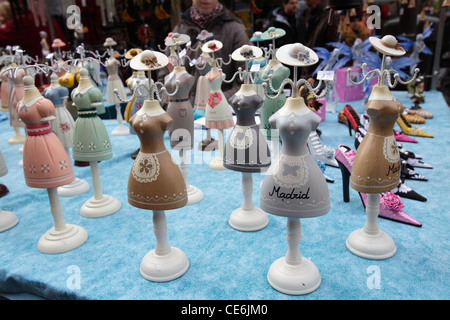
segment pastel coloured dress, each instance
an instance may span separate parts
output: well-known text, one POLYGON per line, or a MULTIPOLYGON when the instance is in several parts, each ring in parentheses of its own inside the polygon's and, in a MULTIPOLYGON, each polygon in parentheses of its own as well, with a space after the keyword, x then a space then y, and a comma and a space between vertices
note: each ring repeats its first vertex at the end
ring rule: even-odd
POLYGON ((170 97, 167 109, 168 114, 172 117, 173 122, 168 131, 169 132, 170 144, 171 148, 176 150, 193 148, 194 132, 194 119, 193 108, 189 98, 189 93, 195 81, 194 77, 185 71, 173 72, 165 77, 165 86, 169 93, 174 92, 176 88, 176 81, 179 80, 179 86, 176 94, 170 97))
POLYGON ((8 81, 8 77, 6 73, 4 73, 1 77, 0 97, 1 105, 1 110, 4 111, 8 111, 9 101, 8 81))
POLYGON ((393 96, 391 100, 368 100, 366 111, 369 117, 369 127, 364 138, 358 147, 353 164, 350 183, 352 188, 363 193, 378 193, 390 191, 396 187, 400 181, 401 167, 400 156, 393 132, 393 128, 397 119, 404 109, 403 105, 393 96))
POLYGON ((206 74, 210 71, 211 67, 208 63, 208 56, 200 55, 197 59, 197 66, 204 69, 199 69, 199 76, 197 80, 195 97, 194 104, 194 109, 205 110, 207 104, 207 100, 211 89, 207 77, 206 79, 206 74))
POLYGON ((120 101, 114 93, 114 89, 117 89, 120 97, 126 97, 125 89, 121 79, 118 74, 120 63, 118 60, 113 57, 106 60, 106 68, 108 75, 107 81, 106 100, 109 103, 120 103, 120 101))
POLYGON ((128 201, 132 206, 149 210, 169 210, 184 207, 187 203, 187 195, 186 184, 179 168, 175 163, 165 146, 164 141, 164 137, 165 131, 169 128, 173 121, 170 115, 166 112, 156 116, 151 116, 142 112, 134 114, 129 122, 139 138, 141 144, 139 153, 134 161, 129 175, 127 192, 128 196, 128 201))
MULTIPOLYGON (((271 99, 264 95, 263 98, 263 103, 260 110, 261 123, 261 127, 265 130, 267 140, 271 140, 271 130, 272 128, 269 121, 269 118, 280 109, 282 108, 286 101, 286 97, 283 91, 277 98, 271 99)), ((274 89, 278 89, 284 80, 289 77, 290 73, 290 69, 280 64, 275 68, 268 64, 264 69, 260 70, 259 75, 261 79, 268 79, 269 75, 272 75, 272 86, 274 89)), ((276 95, 276 92, 272 91, 267 84, 266 90, 268 95, 276 95)))
POLYGON ((261 131, 259 126, 255 121, 255 114, 262 103, 262 98, 256 92, 252 95, 247 96, 243 95, 238 92, 230 98, 229 102, 236 114, 237 119, 236 124, 229 135, 225 145, 223 163, 225 168, 242 172, 260 172, 268 168, 271 163, 270 151, 266 140, 261 131))
MULTIPOLYGON (((139 110, 140 110, 143 105, 145 100, 149 97, 147 88, 142 86, 137 87, 138 83, 140 84, 144 84, 148 82, 147 76, 146 78, 144 74, 144 76, 137 76, 131 79, 129 84, 131 89, 135 95, 135 97, 130 108, 130 112, 129 116, 130 120, 132 116, 139 110)), ((131 126, 130 131, 131 134, 136 134, 133 128, 131 126)))
POLYGON ((234 126, 234 122, 231 109, 226 98, 221 89, 221 87, 223 80, 219 72, 212 73, 210 70, 206 76, 209 82, 210 87, 210 91, 205 111, 205 127, 211 129, 225 129, 230 128, 234 126))
POLYGON ((102 104, 103 97, 101 90, 93 85, 81 92, 77 89, 73 89, 71 96, 72 100, 78 108, 78 117, 75 123, 73 135, 73 142, 72 155, 75 160, 93 162, 106 160, 112 158, 112 152, 111 143, 106 129, 102 120, 98 117, 97 110, 97 105, 102 104))
POLYGON ((12 80, 12 88, 9 99, 10 126, 15 127, 25 127, 24 123, 20 121, 17 111, 16 107, 17 103, 23 99, 24 95, 24 86, 23 79, 26 74, 23 69, 18 69, 15 76, 12 80))
POLYGON ((73 171, 70 160, 62 144, 56 135, 52 132, 50 124, 46 118, 54 115, 54 107, 51 101, 39 95, 37 98, 25 103, 21 102, 17 104, 17 110, 20 118, 26 126, 27 136, 23 148, 23 166, 25 181, 27 186, 35 188, 54 188, 71 183, 74 179, 73 171))
POLYGON ((299 218, 304 218, 320 216, 328 212, 330 208, 330 201, 327 183, 322 172, 316 162, 307 149, 307 142, 310 132, 316 129, 321 119, 317 114, 309 110, 303 115, 298 114, 294 111, 286 110, 282 108, 268 119, 273 129, 278 129, 282 143, 278 161, 273 163, 265 175, 261 186, 260 197, 260 208, 269 213, 281 216, 299 218))
POLYGON ((70 148, 73 144, 73 131, 75 122, 72 116, 65 106, 65 100, 68 98, 69 92, 68 88, 59 85, 55 86, 50 85, 49 87, 45 88, 43 92, 43 96, 48 99, 51 100, 55 107, 55 113, 56 119, 50 122, 51 127, 53 132, 57 135, 59 139, 62 143, 65 148, 70 148))

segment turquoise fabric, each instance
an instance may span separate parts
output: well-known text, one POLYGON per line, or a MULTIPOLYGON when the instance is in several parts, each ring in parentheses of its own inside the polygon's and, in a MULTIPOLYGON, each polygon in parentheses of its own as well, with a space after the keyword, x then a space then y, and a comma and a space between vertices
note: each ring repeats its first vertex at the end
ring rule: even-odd
MULTIPOLYGON (((228 220, 231 212, 242 204, 241 174, 230 170, 214 171, 207 165, 216 155, 192 149, 192 162, 188 165, 189 183, 203 190, 204 200, 196 204, 166 212, 169 243, 185 252, 190 262, 190 268, 182 277, 167 283, 151 283, 140 276, 139 267, 142 259, 155 245, 151 212, 132 207, 127 202, 127 181, 132 162, 130 155, 140 145, 137 136, 111 136, 114 158, 99 163, 103 193, 117 198, 123 207, 113 215, 95 219, 83 218, 78 211, 83 203, 93 195, 93 187, 85 194, 68 198, 60 197, 65 221, 85 228, 89 235, 87 242, 73 251, 54 255, 42 254, 37 249, 37 241, 53 224, 46 190, 28 188, 25 184, 22 168, 17 166, 21 156, 18 152, 19 146, 6 143, 14 132, 7 121, 0 121, 0 147, 8 166, 9 173, 0 180, 11 192, 0 199, 0 208, 15 212, 20 222, 13 228, 0 234, 0 292, 29 292, 51 299, 87 299, 224 300, 228 299, 295 300, 402 300, 449 299, 450 276, 449 265, 450 234, 449 229, 448 191, 450 143, 450 110, 441 94, 433 91, 425 93, 426 102, 423 107, 433 113, 435 117, 426 121, 424 130, 435 135, 433 139, 417 137, 418 143, 403 143, 407 149, 423 156, 424 161, 434 166, 432 170, 420 169, 415 170, 429 178, 428 182, 407 180, 407 185, 428 198, 427 202, 404 199, 404 210, 424 225, 420 228, 383 219, 377 220, 381 229, 392 237, 397 247, 397 253, 390 259, 377 261, 359 258, 347 250, 344 242, 351 232, 364 226, 365 212, 357 191, 350 189, 351 202, 345 204, 342 199, 342 178, 338 168, 327 167, 325 173, 336 181, 328 184, 331 202, 330 212, 323 216, 301 220, 302 229, 300 249, 303 256, 312 260, 321 272, 322 282, 318 289, 306 296, 291 296, 280 293, 270 286, 266 277, 271 263, 286 254, 286 218, 270 215, 268 227, 256 232, 239 232, 229 227, 228 220)), ((353 147, 354 135, 349 137, 348 128, 337 121, 337 114, 327 113, 325 122, 320 124, 322 144, 335 148, 342 143, 353 147)), ((259 187, 263 174, 253 174, 253 198, 255 205, 259 206, 259 187)), ((90 167, 74 167, 75 175, 91 183, 90 167)), ((395 96, 407 107, 412 105, 405 92, 394 92, 395 96)), ((117 120, 103 120, 109 135, 117 125, 117 120)), ((207 134, 201 130, 195 130, 195 146, 207 134)), ((360 101, 350 103, 358 113, 362 113, 360 101)), ((178 153, 168 148, 178 164, 178 153)), ((217 130, 212 130, 213 137, 217 139, 217 130)), ((338 109, 342 109, 345 104, 338 104, 338 109)))

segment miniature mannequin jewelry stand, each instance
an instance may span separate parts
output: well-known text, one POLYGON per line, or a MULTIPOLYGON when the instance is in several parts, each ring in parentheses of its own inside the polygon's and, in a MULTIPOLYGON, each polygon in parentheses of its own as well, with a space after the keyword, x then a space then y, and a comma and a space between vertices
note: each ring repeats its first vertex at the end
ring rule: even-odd
MULTIPOLYGON (((54 226, 41 237, 38 243, 38 250, 44 253, 52 254, 65 252, 76 248, 82 245, 87 240, 88 236, 87 232, 81 227, 70 224, 66 224, 63 218, 63 211, 59 199, 57 188, 53 187, 47 188, 51 211, 54 221, 54 226)), ((34 79, 30 76, 25 76, 24 81, 25 89, 23 101, 31 101, 40 95, 39 90, 34 85, 34 79)), ((42 122, 52 121, 51 117, 41 119, 42 122)), ((62 143, 60 148, 63 148, 62 143)))
MULTIPOLYGON (((212 67, 208 74, 210 73, 212 74, 219 73, 219 76, 222 77, 222 81, 228 82, 224 80, 225 76, 222 73, 221 67, 224 63, 226 65, 232 62, 231 56, 229 62, 224 62, 222 58, 215 58, 214 52, 221 49, 222 44, 218 40, 216 45, 215 51, 208 48, 208 44, 212 41, 203 44, 202 51, 206 51, 210 53, 211 58, 210 63, 212 67), (221 46, 217 46, 218 43, 221 46)), ((218 155, 209 163, 209 167, 214 170, 225 170, 225 167, 223 165, 224 143, 225 143, 224 136, 224 129, 218 129, 218 155)), ((229 82, 233 81, 236 75, 232 78, 229 82)))
MULTIPOLYGON (((69 184, 57 188, 58 194, 60 196, 66 196, 68 197, 78 195, 86 192, 90 189, 90 185, 86 180, 75 177, 73 181, 69 184)), ((51 76, 51 81, 50 88, 56 88, 60 86, 58 79, 58 75, 54 72, 51 76)), ((70 151, 70 147, 64 146, 65 150, 70 160, 71 156, 70 151)), ((65 108, 64 105, 60 107, 65 108)))
MULTIPOLYGON (((145 279, 156 282, 164 282, 173 280, 183 275, 189 269, 189 261, 184 252, 178 248, 170 246, 167 237, 167 227, 165 210, 153 210, 153 228, 156 239, 156 244, 155 248, 146 254, 141 262, 140 269, 140 273, 145 279)), ((153 115, 157 115, 165 113, 160 104, 157 89, 156 93, 158 100, 153 99, 153 88, 156 87, 156 83, 152 83, 151 71, 165 67, 168 63, 168 58, 160 52, 153 52, 154 55, 158 55, 157 62, 160 64, 153 66, 144 64, 141 60, 142 55, 149 55, 150 58, 152 53, 146 49, 143 53, 133 58, 138 64, 137 66, 131 61, 131 67, 136 70, 148 71, 148 86, 149 98, 144 102, 143 107, 137 112, 147 112, 153 115)), ((165 89, 163 86, 163 93, 165 89)), ((118 95, 116 90, 116 97, 118 95)))
MULTIPOLYGON (((204 93, 201 86, 206 85, 209 87, 206 77, 207 68, 209 64, 210 57, 208 52, 202 51, 201 55, 194 61, 190 61, 190 65, 194 65, 197 70, 199 71, 200 75, 197 80, 197 84, 195 100, 194 109, 202 110, 204 114, 206 103, 200 107, 197 107, 196 104, 200 94, 204 93), (203 66, 199 66, 199 61, 204 63, 203 66)), ((200 141, 198 148, 202 151, 210 151, 216 148, 217 143, 211 136, 211 129, 206 127, 202 128, 206 131, 206 138, 200 141)), ((213 34, 206 31, 207 30, 202 30, 197 37, 199 44, 195 49, 190 46, 186 48, 194 52, 201 50, 207 39, 211 38, 213 34)))
MULTIPOLYGON (((98 161, 89 161, 91 171, 93 190, 94 188, 94 196, 87 200, 82 206, 80 210, 80 214, 85 217, 92 218, 98 218, 113 214, 121 208, 121 204, 118 200, 111 196, 103 194, 101 186, 101 179, 98 166, 98 161)), ((81 91, 93 86, 88 72, 84 67, 80 71, 80 78, 78 86, 74 91, 81 91)))
MULTIPOLYGON (((17 217, 14 213, 9 211, 5 211, 0 208, 0 233, 4 231, 8 230, 15 226, 19 221, 17 217)), ((8 172, 7 166, 2 153, 0 151, 0 177, 5 176, 8 172)))
MULTIPOLYGON (((114 89, 118 89, 121 94, 125 94, 124 87, 122 81, 117 73, 113 72, 112 74, 109 74, 107 82, 111 82, 107 86, 107 102, 115 104, 118 126, 112 130, 111 135, 114 136, 122 136, 130 134, 130 129, 123 124, 123 115, 122 117, 120 102, 116 99, 114 95, 112 94, 114 89), (109 91, 108 87, 112 86, 113 90, 109 91)), ((116 45, 115 41, 108 37, 105 41, 104 46, 108 47, 103 55, 96 54, 96 58, 101 62, 101 58, 103 58, 106 54, 108 57, 105 63, 101 63, 108 71, 108 66, 115 64, 122 67, 122 63, 117 60, 114 55, 114 50, 111 46, 116 45)))
MULTIPOLYGON (((299 251, 301 235, 301 229, 300 218, 296 217, 287 217, 287 236, 288 250, 285 256, 276 260, 270 267, 267 276, 268 281, 272 287, 281 292, 286 294, 297 295, 307 294, 315 290, 320 286, 321 280, 320 272, 313 262, 303 257, 299 251)), ((283 90, 285 85, 290 84, 292 88, 292 96, 286 102, 286 106, 291 105, 291 108, 304 108, 308 109, 298 92, 301 85, 306 85, 315 97, 319 98, 325 95, 329 88, 329 84, 326 80, 326 89, 322 91, 320 95, 316 95, 322 84, 322 79, 314 89, 307 80, 303 79, 297 80, 297 69, 298 65, 292 63, 293 69, 293 80, 289 79, 284 80, 277 91, 274 89, 270 81, 263 83, 263 88, 266 96, 274 100, 283 90), (272 92, 277 92, 276 96, 268 96, 266 88, 268 84, 272 92), (302 99, 297 102, 298 98, 302 99)), ((313 51, 311 51, 315 57, 309 57, 304 66, 312 65, 317 62, 318 58, 313 51)), ((277 58, 285 64, 278 54, 277 50, 277 58)), ((291 44, 294 46, 299 44, 291 44)))
MULTIPOLYGON (((379 193, 368 193, 366 203, 366 222, 363 228, 354 231, 347 237, 346 244, 348 250, 354 254, 363 258, 376 260, 387 259, 393 256, 396 251, 396 247, 392 238, 387 234, 380 230, 377 222, 380 209, 380 197, 379 193)), ((411 80, 404 82, 400 79, 399 73, 392 69, 385 69, 385 63, 386 53, 380 51, 383 55, 381 69, 375 69, 365 73, 366 66, 365 62, 362 66, 363 76, 361 81, 355 82, 350 78, 351 69, 348 69, 348 78, 353 84, 358 85, 366 80, 370 80, 373 76, 378 75, 378 86, 384 86, 388 88, 394 88, 398 82, 403 84, 407 84, 415 79, 420 69, 415 69, 415 74, 411 80), (392 85, 390 78, 390 72, 394 72, 394 82, 392 85)))
MULTIPOLYGON (((242 172, 242 190, 244 198, 241 207, 234 210, 231 214, 229 220, 230 227, 240 231, 257 231, 266 227, 269 222, 266 212, 255 206, 252 199, 253 191, 253 183, 252 172, 242 172)), ((244 83, 235 95, 244 95, 242 96, 256 95, 257 93, 254 89, 253 84, 250 83, 250 73, 248 69, 248 60, 238 55, 232 55, 232 58, 236 61, 245 61, 245 71, 239 71, 232 77, 234 78, 239 73, 244 79, 244 83)), ((253 57, 256 59, 262 56, 262 50, 256 47, 243 46, 243 47, 235 51, 244 50, 248 47, 253 51, 257 51, 253 57)), ((250 157, 256 156, 258 155, 250 155, 250 157)))
MULTIPOLYGON (((188 170, 186 158, 186 148, 183 146, 179 148, 179 153, 180 163, 179 165, 185 181, 188 195, 188 205, 194 204, 203 200, 204 196, 203 192, 198 188, 189 184, 188 181, 188 170)), ((174 67, 173 73, 186 72, 183 61, 184 58, 190 59, 187 55, 183 56, 178 58, 178 66, 174 67)), ((179 80, 176 80, 176 87, 172 94, 167 93, 167 90, 164 90, 165 93, 170 96, 174 96, 178 92, 179 88, 179 80)), ((170 106, 168 106, 166 111, 170 113, 170 106)), ((193 139, 193 136, 188 138, 193 139)))

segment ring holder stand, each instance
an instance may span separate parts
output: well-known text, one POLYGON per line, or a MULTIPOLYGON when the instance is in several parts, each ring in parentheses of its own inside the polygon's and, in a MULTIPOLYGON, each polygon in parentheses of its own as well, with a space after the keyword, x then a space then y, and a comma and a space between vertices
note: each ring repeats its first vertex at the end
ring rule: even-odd
MULTIPOLYGON (((366 221, 364 227, 353 231, 348 237, 346 241, 346 245, 349 251, 356 255, 366 259, 377 260, 387 259, 393 256, 396 252, 397 248, 392 238, 386 233, 380 230, 378 223, 378 217, 380 209, 380 198, 379 193, 367 193, 366 212, 366 221)), ((388 87, 393 88, 399 83, 406 85, 414 80, 417 76, 419 69, 415 69, 413 77, 407 81, 403 81, 396 70, 390 69, 385 69, 385 64, 386 54, 383 54, 381 69, 376 69, 365 72, 367 65, 363 62, 362 69, 362 79, 356 82, 351 79, 351 69, 348 69, 348 78, 353 84, 358 85, 378 75, 378 85, 388 85, 388 87), (391 73, 394 73, 394 83, 391 82, 391 73)))
MULTIPOLYGON (((267 275, 267 279, 270 285, 276 290, 289 295, 302 295, 307 294, 317 289, 321 283, 321 275, 316 265, 311 261, 303 257, 300 252, 301 229, 300 218, 292 217, 287 217, 286 237, 288 246, 286 255, 274 261, 270 267, 267 275)), ((270 99, 274 99, 282 93, 285 86, 289 84, 292 88, 293 98, 298 97, 299 90, 302 85, 306 86, 311 93, 316 98, 320 98, 326 95, 330 87, 329 81, 325 81, 326 86, 324 90, 319 89, 322 87, 322 80, 320 80, 317 86, 313 88, 307 80, 303 79, 297 80, 297 66, 293 66, 293 80, 288 78, 283 81, 278 89, 273 88, 270 74, 268 81, 262 84, 264 94, 270 99), (267 91, 267 85, 273 91, 277 95, 269 95, 267 91)))
MULTIPOLYGON (((156 243, 155 248, 148 252, 143 258, 140 265, 140 274, 147 280, 155 282, 165 282, 173 280, 183 275, 189 269, 189 261, 184 252, 177 248, 170 245, 167 238, 167 228, 166 215, 164 210, 153 210, 153 228, 156 239, 156 243)), ((158 102, 163 100, 158 92, 157 86, 160 86, 163 94, 174 95, 177 91, 179 87, 179 83, 177 80, 174 92, 168 93, 162 82, 153 82, 151 74, 152 68, 147 69, 148 77, 148 83, 137 83, 135 91, 142 86, 146 89, 149 95, 148 100, 152 102, 155 101, 154 96, 158 102)), ((124 101, 116 89, 114 92, 119 100, 124 101)), ((162 67, 167 65, 168 61, 162 67)), ((132 101, 133 95, 130 99, 132 101)))

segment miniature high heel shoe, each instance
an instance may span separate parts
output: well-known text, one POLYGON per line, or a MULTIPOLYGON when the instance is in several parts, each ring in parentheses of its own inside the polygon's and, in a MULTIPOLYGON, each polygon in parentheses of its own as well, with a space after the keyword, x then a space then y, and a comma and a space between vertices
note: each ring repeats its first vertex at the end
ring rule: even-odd
POLYGON ((334 151, 331 147, 323 145, 317 132, 312 130, 308 138, 307 145, 311 154, 315 160, 319 160, 329 166, 338 167, 338 165, 334 157, 334 151))
POLYGON ((408 135, 424 137, 434 138, 434 136, 420 129, 416 126, 413 127, 409 122, 403 115, 404 114, 400 114, 397 120, 397 122, 403 132, 404 133, 408 135))
POLYGON ((390 191, 393 193, 401 197, 419 201, 423 202, 427 202, 427 198, 419 194, 405 184, 403 180, 401 180, 397 187, 390 191))
POLYGON ((343 111, 346 118, 347 118, 347 122, 349 130, 349 135, 352 136, 351 132, 352 128, 356 133, 358 127, 361 126, 360 118, 358 114, 353 108, 351 105, 347 104, 344 107, 343 111))
MULTIPOLYGON (((399 196, 394 194, 393 192, 380 193, 380 206, 379 217, 415 226, 419 227, 423 226, 420 222, 410 216, 402 210, 403 206, 403 203, 399 196)), ((338 163, 342 173, 343 185, 343 196, 344 202, 350 202, 349 185, 354 156, 357 154, 351 148, 342 144, 336 148, 335 157, 338 163)), ((365 209, 366 203, 367 194, 359 192, 360 197, 365 209)))
POLYGON ((417 124, 424 124, 425 122, 425 118, 424 118, 418 114, 408 112, 407 110, 403 115, 407 121, 408 120, 410 123, 417 124))
POLYGON ((394 130, 393 129, 394 133, 394 137, 397 142, 405 142, 418 143, 418 141, 409 137, 402 132, 401 132, 394 130))
POLYGON ((420 156, 416 156, 414 153, 410 152, 403 148, 399 147, 399 152, 400 158, 410 165, 414 167, 429 169, 433 169, 433 166, 429 164, 422 161, 420 156))
POLYGON ((409 109, 406 109, 408 112, 417 114, 422 117, 426 119, 431 119, 433 118, 433 114, 430 112, 422 108, 420 105, 416 104, 414 106, 409 109))
POLYGON ((414 171, 414 167, 409 164, 404 160, 402 160, 401 163, 401 179, 404 180, 406 179, 409 180, 428 181, 428 178, 414 171))

